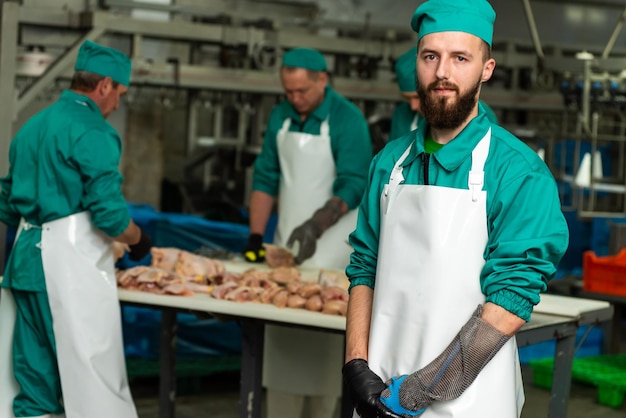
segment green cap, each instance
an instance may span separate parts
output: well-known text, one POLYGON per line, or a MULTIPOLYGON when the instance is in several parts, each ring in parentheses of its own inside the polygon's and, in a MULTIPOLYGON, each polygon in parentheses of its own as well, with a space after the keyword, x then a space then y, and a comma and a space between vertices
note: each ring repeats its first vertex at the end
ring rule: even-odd
POLYGON ((417 7, 411 21, 411 26, 418 35, 418 41, 424 36, 432 33, 452 31, 465 32, 477 36, 491 46, 492 44, 493 30, 496 14, 489 2, 485 0, 428 0, 417 7))
POLYGON ((83 71, 107 77, 111 77, 112 80, 128 87, 131 73, 131 62, 129 58, 119 50, 103 46, 87 39, 80 47, 74 68, 75 71, 83 71))
POLYGON ((283 55, 282 66, 301 68, 316 71, 327 71, 326 61, 323 55, 318 50, 307 48, 296 48, 291 50, 290 50, 283 55))
POLYGON ((398 57, 395 63, 395 72, 398 85, 401 92, 414 93, 416 92, 416 82, 417 78, 416 71, 416 60, 417 48, 413 47, 398 57))

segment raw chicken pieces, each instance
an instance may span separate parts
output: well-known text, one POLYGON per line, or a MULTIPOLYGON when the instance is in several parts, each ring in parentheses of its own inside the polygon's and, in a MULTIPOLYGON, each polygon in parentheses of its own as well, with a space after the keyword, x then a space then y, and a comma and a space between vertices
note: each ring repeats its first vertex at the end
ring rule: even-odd
POLYGON ((294 256, 287 250, 274 245, 268 244, 262 244, 265 248, 266 252, 265 259, 267 264, 270 268, 285 267, 292 267, 296 265, 295 263, 294 256))
POLYGON ((173 294, 187 296, 192 296, 194 292, 209 293, 213 290, 213 285, 223 280, 225 269, 222 262, 197 255, 175 248, 152 248, 152 266, 138 266, 117 273, 118 286, 129 290, 139 290, 162 294, 173 294))
POLYGON ((117 272, 118 286, 125 289, 143 291, 160 294, 191 296, 195 293, 206 293, 217 299, 235 302, 248 302, 270 304, 280 308, 296 308, 333 315, 345 316, 348 302, 347 279, 343 273, 329 270, 321 270, 316 282, 303 281, 300 270, 294 266, 292 255, 287 251, 274 246, 266 245, 268 252, 267 259, 275 268, 249 269, 240 274, 226 271, 224 264, 220 261, 175 248, 152 248, 152 266, 139 266, 117 272))
POLYGON ((345 316, 347 311, 348 293, 346 289, 341 287, 332 285, 326 286, 316 282, 301 281, 301 276, 299 270, 293 267, 281 267, 270 271, 264 271, 252 269, 246 271, 239 276, 234 275, 233 279, 215 287, 211 293, 214 298, 238 302, 250 302, 270 304, 280 308, 290 308, 303 309, 328 314, 345 316))

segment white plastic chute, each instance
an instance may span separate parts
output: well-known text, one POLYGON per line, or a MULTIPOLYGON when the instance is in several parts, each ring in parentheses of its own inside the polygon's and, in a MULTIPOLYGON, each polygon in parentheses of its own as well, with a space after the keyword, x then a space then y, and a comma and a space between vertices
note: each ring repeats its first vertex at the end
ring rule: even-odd
MULTIPOLYGON (((574 182, 578 187, 590 187, 591 181, 591 172, 592 168, 591 153, 585 153, 580 164, 579 169, 575 177, 574 182)), ((594 180, 602 179, 603 175, 602 160, 600 152, 596 151, 594 154, 593 163, 593 176, 594 180)))

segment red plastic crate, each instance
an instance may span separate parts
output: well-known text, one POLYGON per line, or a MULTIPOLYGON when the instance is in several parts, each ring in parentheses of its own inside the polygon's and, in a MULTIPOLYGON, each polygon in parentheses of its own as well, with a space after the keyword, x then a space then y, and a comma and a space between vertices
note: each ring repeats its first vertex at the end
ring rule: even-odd
POLYGON ((606 294, 626 296, 626 249, 622 249, 617 255, 601 257, 596 256, 593 251, 586 251, 583 255, 583 289, 587 291, 606 294))

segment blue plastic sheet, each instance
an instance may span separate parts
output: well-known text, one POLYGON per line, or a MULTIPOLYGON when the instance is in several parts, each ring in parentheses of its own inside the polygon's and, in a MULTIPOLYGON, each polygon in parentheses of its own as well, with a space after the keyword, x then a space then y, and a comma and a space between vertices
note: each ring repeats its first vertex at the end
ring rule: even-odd
POLYGON ((563 213, 568 225, 569 233, 569 244, 567 250, 558 266, 557 278, 567 275, 573 275, 582 274, 582 267, 583 253, 591 248, 591 232, 592 228, 589 220, 580 219, 576 211, 564 211, 563 213))
POLYGON ((598 256, 614 255, 609 252, 609 246, 610 228, 611 224, 622 224, 626 223, 626 217, 617 218, 611 217, 612 218, 594 217, 591 224, 592 225, 590 249, 598 256))
MULTIPOLYGON (((603 334, 600 328, 594 327, 589 330, 589 326, 585 325, 577 330, 576 343, 577 350, 574 357, 584 357, 600 355, 602 351, 603 334)), ((520 364, 529 364, 531 360, 536 360, 544 358, 555 358, 556 340, 551 340, 518 348, 520 364)))
MULTIPOLYGON (((200 318, 191 314, 178 313, 177 318, 178 324, 176 354, 177 358, 192 359, 211 356, 237 355, 241 353, 241 332, 237 322, 221 322, 213 318, 200 318)), ((122 311, 123 323, 124 350, 126 356, 151 360, 158 360, 160 353, 160 329, 161 311, 153 309, 130 306, 124 306, 122 311)))

